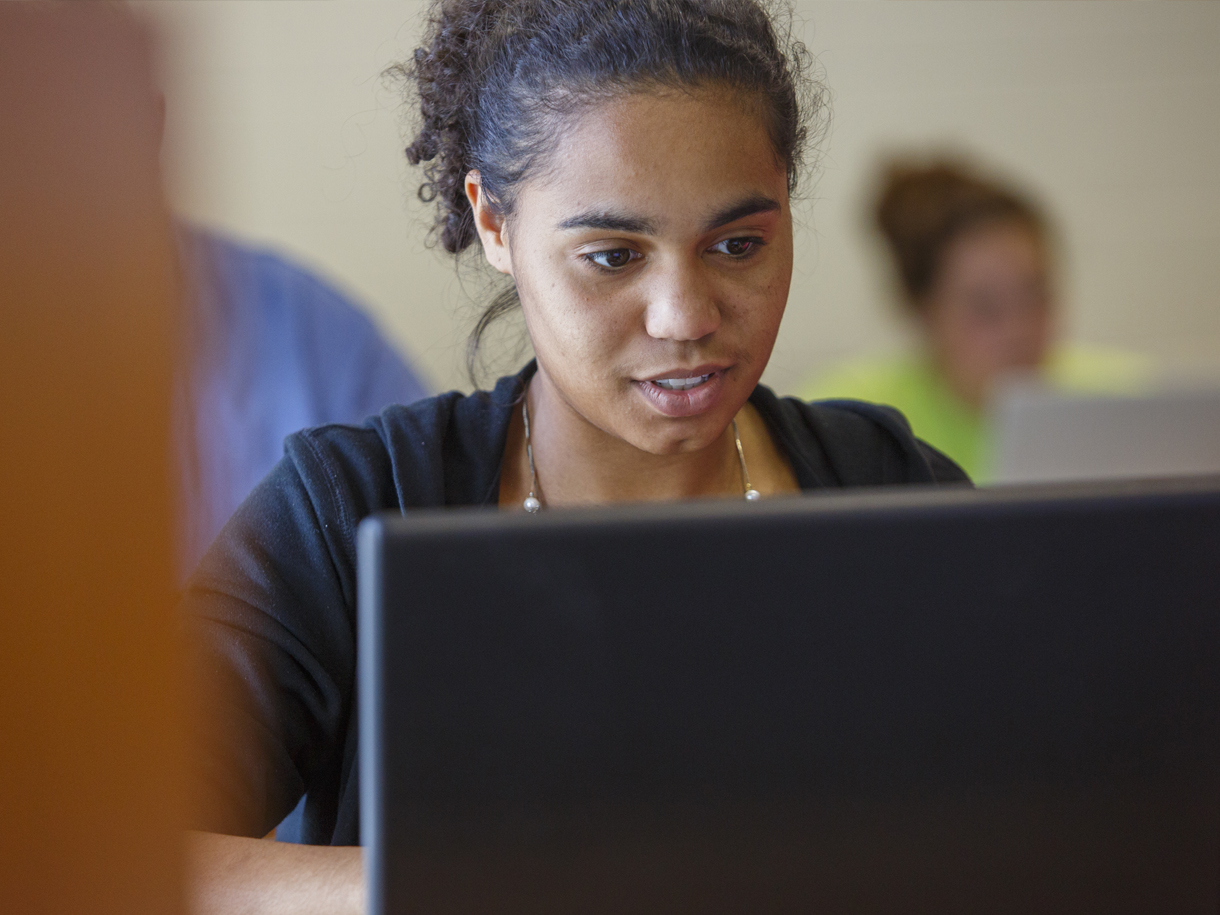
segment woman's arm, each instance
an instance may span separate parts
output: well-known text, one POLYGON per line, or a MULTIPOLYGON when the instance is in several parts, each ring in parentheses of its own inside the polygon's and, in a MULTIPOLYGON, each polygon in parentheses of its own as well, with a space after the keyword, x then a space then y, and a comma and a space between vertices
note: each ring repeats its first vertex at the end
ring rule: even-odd
POLYGON ((366 912, 361 848, 312 846, 199 832, 187 833, 188 896, 191 915, 360 915, 366 912))
MULTIPOLYGON (((192 913, 364 912, 360 848, 359 837, 354 779, 355 579, 354 519, 384 505, 377 473, 373 482, 320 465, 309 442, 298 435, 289 439, 288 455, 237 510, 189 583, 182 607, 184 637, 193 702, 191 759, 194 777, 188 839, 192 913), (258 840, 288 814, 307 790, 316 809, 305 827, 310 843, 335 842, 338 848, 258 840), (336 491, 338 479, 350 481, 357 495, 336 491)), ((368 437, 359 430, 348 430, 348 437, 368 437)))

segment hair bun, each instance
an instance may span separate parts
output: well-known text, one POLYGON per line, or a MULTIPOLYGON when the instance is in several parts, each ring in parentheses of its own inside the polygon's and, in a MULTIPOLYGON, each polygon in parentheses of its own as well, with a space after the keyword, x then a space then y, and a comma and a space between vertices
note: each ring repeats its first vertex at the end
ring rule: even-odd
POLYGON ((906 293, 912 304, 918 305, 934 284, 946 247, 960 235, 985 223, 1010 220, 1023 222, 1041 234, 1044 230, 1044 221, 1036 207, 1017 192, 981 177, 967 166, 952 160, 942 159, 926 164, 897 159, 885 170, 882 187, 875 206, 875 220, 893 255, 906 293))

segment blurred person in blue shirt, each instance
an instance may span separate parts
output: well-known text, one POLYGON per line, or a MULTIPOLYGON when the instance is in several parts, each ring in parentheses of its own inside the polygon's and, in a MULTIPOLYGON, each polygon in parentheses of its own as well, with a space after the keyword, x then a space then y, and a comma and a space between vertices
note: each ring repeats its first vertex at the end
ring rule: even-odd
POLYGON ((179 373, 176 395, 176 439, 180 492, 180 577, 185 579, 235 509, 281 457, 283 438, 301 428, 332 423, 358 423, 393 403, 407 404, 431 393, 360 308, 314 274, 270 252, 248 247, 193 226, 180 226, 179 239, 186 293, 190 297, 188 343, 191 356, 179 373))

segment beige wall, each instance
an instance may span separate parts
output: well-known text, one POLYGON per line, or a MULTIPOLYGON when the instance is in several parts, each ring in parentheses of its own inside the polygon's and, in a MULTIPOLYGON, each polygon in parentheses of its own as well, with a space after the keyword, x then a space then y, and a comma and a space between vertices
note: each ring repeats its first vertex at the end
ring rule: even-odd
MULTIPOLYGON (((1220 351, 1220 4, 1170 3, 798 3, 805 41, 819 59, 833 94, 833 123, 809 202, 799 209, 798 260, 789 309, 766 380, 787 390, 808 372, 844 354, 901 344, 903 332, 890 304, 889 282, 862 213, 876 163, 887 150, 956 148, 974 153, 1041 196, 1066 238, 1064 281, 1068 337, 1146 351, 1173 365, 1215 371, 1220 351)), ((464 385, 462 345, 474 308, 446 256, 423 248, 429 212, 413 199, 413 178, 401 154, 402 130, 396 95, 379 81, 379 71, 411 50, 419 24, 419 2, 184 2, 135 4, 162 25, 168 102, 167 155, 175 175, 172 191, 182 213, 277 247, 313 265, 359 297, 438 389, 464 385)))

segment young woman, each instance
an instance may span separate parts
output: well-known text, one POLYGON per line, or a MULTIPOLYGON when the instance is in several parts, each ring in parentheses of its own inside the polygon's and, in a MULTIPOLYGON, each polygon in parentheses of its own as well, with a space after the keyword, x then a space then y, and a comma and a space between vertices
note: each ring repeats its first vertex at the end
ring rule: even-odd
POLYGON ((1058 389, 1114 393, 1136 389, 1149 375, 1149 367, 1135 355, 1092 347, 1054 345, 1058 314, 1051 234, 1040 210, 1017 191, 987 179, 950 160, 916 165, 896 162, 888 169, 874 212, 875 222, 891 253, 902 288, 904 308, 913 319, 922 346, 909 357, 858 360, 839 367, 804 391, 808 397, 855 397, 893 405, 902 411, 919 435, 943 450, 978 480, 990 472, 987 408, 1000 381, 1017 374, 1036 376, 1058 389))
POLYGON ((963 481, 957 466, 913 437, 900 414, 863 404, 807 405, 759 387, 786 306, 792 262, 791 194, 800 168, 808 107, 802 108, 804 49, 781 39, 759 0, 448 0, 434 4, 425 42, 405 70, 417 87, 423 119, 407 157, 426 166, 422 197, 437 200, 440 241, 454 255, 477 243, 491 266, 511 278, 537 360, 487 393, 446 395, 386 411, 360 427, 323 427, 290 437, 284 459, 243 505, 207 555, 185 598, 191 637, 205 684, 222 706, 200 752, 206 778, 193 849, 197 906, 227 911, 358 911, 360 879, 355 714, 355 528, 361 518, 376 510, 458 505, 549 511, 563 506, 704 497, 754 498, 844 486, 963 481), (305 841, 346 848, 293 847, 256 841, 304 794, 305 841))

